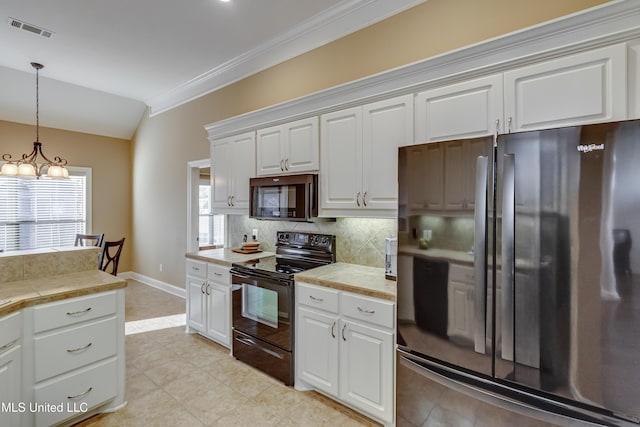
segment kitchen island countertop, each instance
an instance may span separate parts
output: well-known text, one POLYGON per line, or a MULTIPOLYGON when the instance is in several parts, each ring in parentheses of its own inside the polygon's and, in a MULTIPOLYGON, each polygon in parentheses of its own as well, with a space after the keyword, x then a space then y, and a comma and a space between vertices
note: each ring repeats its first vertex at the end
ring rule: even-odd
POLYGON ((307 283, 365 295, 388 300, 395 301, 396 297, 396 282, 391 280, 385 279, 385 270, 381 268, 339 262, 315 268, 294 274, 295 280, 307 283))
POLYGON ((275 256, 275 253, 266 251, 250 254, 245 254, 233 252, 231 248, 218 248, 216 249, 203 250, 201 251, 188 253, 185 255, 187 258, 221 265, 229 267, 234 263, 246 262, 246 261, 268 257, 275 256))

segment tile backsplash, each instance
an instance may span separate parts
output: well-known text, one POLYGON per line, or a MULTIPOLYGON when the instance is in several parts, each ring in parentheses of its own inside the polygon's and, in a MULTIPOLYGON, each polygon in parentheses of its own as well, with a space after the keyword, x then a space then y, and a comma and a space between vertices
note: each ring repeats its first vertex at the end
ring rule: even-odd
POLYGON ((261 249, 269 251, 275 251, 276 231, 290 231, 311 232, 336 235, 336 261, 384 268, 385 258, 385 238, 397 236, 397 219, 343 218, 338 218, 334 221, 306 223, 298 222, 256 220, 244 215, 229 215, 228 220, 228 245, 233 248, 241 245, 244 233, 250 237, 252 229, 258 229, 258 239, 261 243, 261 249))

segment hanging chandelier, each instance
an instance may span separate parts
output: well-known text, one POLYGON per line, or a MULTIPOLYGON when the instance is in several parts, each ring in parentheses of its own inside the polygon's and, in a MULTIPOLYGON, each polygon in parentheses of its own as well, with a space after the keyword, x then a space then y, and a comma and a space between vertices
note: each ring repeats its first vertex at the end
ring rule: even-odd
POLYGON ((11 154, 5 154, 1 157, 5 162, 0 169, 0 175, 7 176, 12 176, 38 178, 45 176, 49 178, 68 178, 69 174, 66 167, 67 161, 57 156, 52 161, 43 154, 42 149, 42 144, 39 140, 39 70, 45 67, 41 64, 32 62, 31 65, 36 71, 36 140, 33 144, 33 151, 28 154, 22 154, 21 158, 17 160, 13 160, 11 154), (44 159, 39 163, 38 156, 44 159))

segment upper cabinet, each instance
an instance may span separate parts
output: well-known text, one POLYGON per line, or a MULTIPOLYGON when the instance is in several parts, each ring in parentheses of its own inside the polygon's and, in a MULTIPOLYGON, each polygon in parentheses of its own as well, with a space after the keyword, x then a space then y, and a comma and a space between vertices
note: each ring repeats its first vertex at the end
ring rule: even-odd
POLYGON ((546 128, 577 125, 588 123, 622 120, 626 119, 626 43, 621 43, 508 71, 504 73, 504 106, 506 122, 505 132, 514 132, 546 128))
POLYGON ((473 80, 428 90, 417 94, 415 100, 415 113, 416 143, 428 142, 490 135, 496 133, 496 120, 503 117, 503 82, 502 75, 493 75, 473 80))
POLYGON ((321 117, 320 216, 349 216, 394 217, 397 209, 397 166, 398 146, 413 144, 413 95, 403 96, 326 114, 321 117))
MULTIPOLYGON (((614 45, 514 69, 502 73, 428 90, 417 94, 415 109, 416 143, 476 137, 504 133, 627 119, 626 106, 626 43, 614 45)), ((631 45, 630 52, 638 52, 638 46, 631 45)))
POLYGON ((640 39, 636 39, 628 43, 627 47, 628 63, 628 91, 629 96, 628 103, 628 118, 633 119, 640 118, 640 39))
POLYGON ((248 214, 250 193, 249 192, 249 179, 255 175, 255 132, 246 133, 213 141, 211 151, 213 201, 212 206, 214 213, 243 214, 248 214))
POLYGON ((259 130, 257 130, 257 176, 315 172, 319 171, 319 143, 318 120, 317 116, 259 130))

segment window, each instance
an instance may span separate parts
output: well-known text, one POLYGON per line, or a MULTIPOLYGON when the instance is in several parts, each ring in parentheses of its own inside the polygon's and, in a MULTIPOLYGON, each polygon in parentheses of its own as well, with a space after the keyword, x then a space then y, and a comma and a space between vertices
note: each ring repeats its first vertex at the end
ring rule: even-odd
POLYGON ((199 248, 217 246, 221 247, 224 246, 225 215, 215 215, 211 213, 211 187, 208 181, 201 181, 199 188, 199 248))
POLYGON ((76 233, 84 233, 89 230, 91 174, 91 168, 68 167, 71 178, 67 180, 39 179, 29 179, 13 177, 0 177, 0 251, 9 251, 74 245, 76 233))

